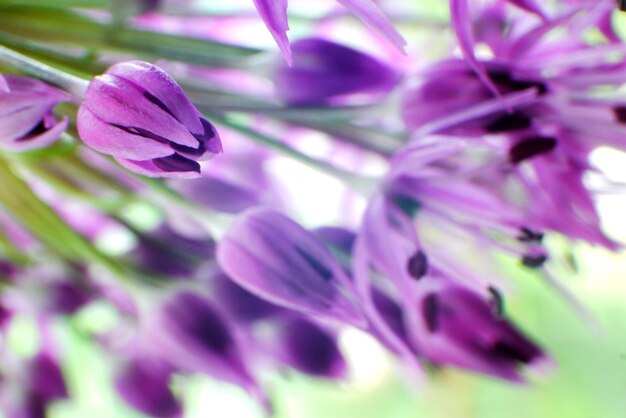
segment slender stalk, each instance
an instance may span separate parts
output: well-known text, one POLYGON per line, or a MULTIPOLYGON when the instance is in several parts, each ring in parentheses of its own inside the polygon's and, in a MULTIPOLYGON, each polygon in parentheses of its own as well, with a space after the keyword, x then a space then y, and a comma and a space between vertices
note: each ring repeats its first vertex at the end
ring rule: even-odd
POLYGON ((83 98, 88 85, 87 81, 51 67, 15 51, 0 45, 0 62, 10 66, 17 70, 57 86, 71 94, 79 100, 83 98))

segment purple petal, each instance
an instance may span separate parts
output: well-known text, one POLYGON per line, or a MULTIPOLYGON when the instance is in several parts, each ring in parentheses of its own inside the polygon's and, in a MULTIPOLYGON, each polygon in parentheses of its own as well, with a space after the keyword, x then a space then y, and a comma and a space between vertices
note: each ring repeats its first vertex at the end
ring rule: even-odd
MULTIPOLYGON (((137 131, 136 136, 141 138, 148 137, 151 141, 166 143, 171 142, 191 148, 198 148, 199 141, 195 138, 187 127, 180 122, 170 113, 164 110, 148 96, 149 92, 131 81, 107 73, 96 77, 91 81, 87 90, 82 108, 87 108, 99 119, 108 124, 123 129, 137 131)), ((204 130, 199 126, 197 131, 200 135, 204 130)), ((197 125, 201 125, 197 117, 195 121, 197 125)), ((176 88, 173 92, 177 92, 176 88)))
POLYGON ((182 89, 167 73, 156 66, 143 61, 132 61, 116 64, 109 68, 105 73, 122 78, 140 87, 144 92, 144 97, 153 104, 161 108, 164 112, 168 113, 183 125, 193 134, 200 135, 204 133, 204 128, 201 123, 199 114, 182 89))
POLYGON ((292 44, 293 59, 293 66, 288 66, 283 63, 278 65, 275 71, 274 77, 277 93, 283 101, 290 104, 302 106, 311 106, 328 104, 340 98, 344 98, 359 94, 378 95, 390 92, 397 84, 399 80, 398 74, 390 67, 374 58, 362 52, 327 40, 316 38, 300 39, 292 44))
POLYGON ((155 351, 164 359, 180 368, 194 372, 203 372, 215 377, 240 385, 254 393, 259 391, 246 366, 230 326, 222 316, 205 297, 188 291, 181 291, 172 295, 167 299, 156 317, 147 317, 153 328, 152 337, 155 351))
POLYGON ((290 66, 292 62, 291 53, 287 32, 289 29, 287 13, 288 0, 253 0, 258 12, 277 43, 286 61, 290 66))
POLYGON ((359 326, 365 325, 363 315, 354 301, 350 290, 351 284, 340 266, 323 244, 311 233, 280 213, 269 209, 257 209, 246 212, 234 223, 218 246, 217 258, 221 268, 234 280, 248 290, 272 302, 299 311, 347 322, 359 326))
POLYGON ((68 393, 64 378, 61 369, 56 361, 49 354, 42 352, 37 355, 31 361, 30 366, 29 385, 31 389, 36 393, 46 402, 58 399, 63 399, 68 397, 68 393))
POLYGON ((171 391, 169 384, 172 369, 158 360, 147 357, 132 359, 118 372, 115 381, 115 387, 122 398, 134 408, 150 416, 158 418, 176 418, 182 416, 182 406, 171 391))
POLYGON ((338 2, 347 8, 361 20, 366 25, 378 32, 400 50, 404 52, 404 49, 406 42, 402 36, 393 26, 373 0, 338 0, 338 2))
MULTIPOLYGON (((191 160, 186 160, 189 161, 188 165, 180 165, 177 167, 185 171, 173 171, 169 170, 167 171, 155 164, 154 160, 142 161, 136 161, 120 158, 116 158, 119 164, 130 170, 130 171, 150 177, 162 177, 184 179, 191 179, 200 177, 200 168, 198 164, 191 160)), ((169 169, 174 168, 170 166, 169 169)))
POLYGON ((172 155, 173 151, 169 145, 140 136, 131 134, 119 128, 113 126, 98 117, 94 114, 85 106, 81 106, 78 112, 77 122, 81 139, 90 147, 100 152, 114 155, 119 158, 139 160, 147 160, 153 158, 158 158, 172 155))
POLYGON ((314 376, 333 378, 340 378, 344 376, 347 370, 346 363, 339 349, 337 339, 335 335, 306 319, 302 318, 292 318, 286 320, 281 324, 280 333, 280 343, 283 347, 284 359, 289 365, 302 372, 314 376))
POLYGON ((248 291, 236 283, 224 273, 216 273, 211 280, 211 286, 216 303, 232 318, 241 322, 253 322, 273 317, 282 313, 284 309, 265 300, 248 291))

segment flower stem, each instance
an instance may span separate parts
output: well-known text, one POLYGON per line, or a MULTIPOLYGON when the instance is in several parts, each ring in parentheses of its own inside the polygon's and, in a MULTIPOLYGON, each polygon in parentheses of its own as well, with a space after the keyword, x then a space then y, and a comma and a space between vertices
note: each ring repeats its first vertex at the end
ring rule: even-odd
POLYGON ((19 71, 57 86, 71 94, 78 99, 82 100, 88 85, 88 81, 82 79, 56 69, 10 49, 0 45, 0 62, 14 68, 19 71))

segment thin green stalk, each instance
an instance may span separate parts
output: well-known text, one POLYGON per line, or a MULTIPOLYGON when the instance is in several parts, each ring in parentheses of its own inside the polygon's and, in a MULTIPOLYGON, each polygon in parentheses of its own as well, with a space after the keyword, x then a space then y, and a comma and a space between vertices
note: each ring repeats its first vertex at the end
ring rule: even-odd
POLYGON ((57 86, 79 99, 83 98, 88 85, 87 81, 51 67, 31 58, 0 45, 0 62, 15 68, 19 71, 57 86))

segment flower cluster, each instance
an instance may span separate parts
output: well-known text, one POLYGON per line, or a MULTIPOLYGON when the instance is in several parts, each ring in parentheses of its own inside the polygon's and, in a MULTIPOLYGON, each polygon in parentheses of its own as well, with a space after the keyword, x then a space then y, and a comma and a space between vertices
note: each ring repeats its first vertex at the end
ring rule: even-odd
MULTIPOLYGON (((20 2, 2 6, 0 45, 0 103, 0 334, 9 335, 29 318, 41 342, 26 356, 2 338, 0 408, 8 418, 44 418, 49 405, 75 395, 68 373, 68 335, 75 333, 108 364, 106 376, 119 401, 146 415, 161 418, 183 417, 187 377, 198 373, 240 387, 269 413, 277 402, 268 388, 267 370, 289 370, 320 379, 348 380, 351 372, 339 339, 347 328, 356 329, 381 344, 396 361, 417 375, 454 367, 517 383, 528 381, 528 372, 554 362, 538 335, 528 336, 505 309, 507 274, 517 268, 554 282, 559 260, 548 241, 552 236, 618 251, 622 245, 604 230, 588 178, 603 175, 590 156, 602 146, 626 151, 626 101, 619 91, 626 81, 625 47, 611 17, 618 10, 613 1, 449 0, 452 40, 441 34, 441 44, 407 48, 407 56, 400 56, 406 42, 392 23, 417 26, 410 11, 369 0, 344 0, 339 2, 376 33, 356 28, 366 42, 351 46, 327 29, 343 25, 341 10, 307 22, 310 36, 288 42, 287 0, 254 0, 254 6, 283 54, 236 42, 243 15, 201 14, 188 2, 135 1, 122 10, 85 10, 20 2), (337 225, 328 225, 296 210, 298 193, 313 194, 312 186, 282 166, 287 156, 342 182, 337 225), (215 31, 190 38, 195 11, 215 31), (114 317, 106 324, 88 319, 103 311, 114 317), (373 177, 369 161, 384 169, 373 177), (84 40, 74 28, 89 31, 84 40)), ((563 288, 560 293, 578 312, 585 309, 563 288)), ((323 205, 334 207, 330 197, 310 210, 315 215, 323 205)))

